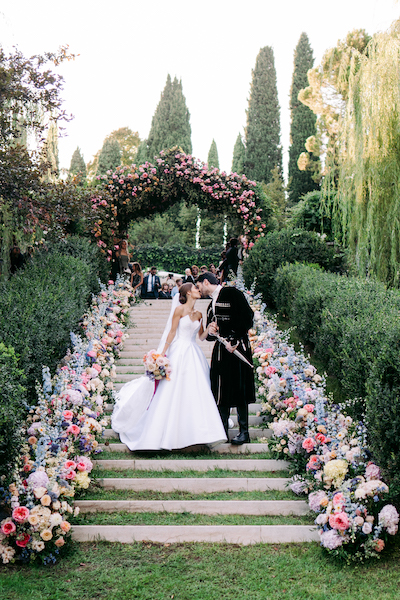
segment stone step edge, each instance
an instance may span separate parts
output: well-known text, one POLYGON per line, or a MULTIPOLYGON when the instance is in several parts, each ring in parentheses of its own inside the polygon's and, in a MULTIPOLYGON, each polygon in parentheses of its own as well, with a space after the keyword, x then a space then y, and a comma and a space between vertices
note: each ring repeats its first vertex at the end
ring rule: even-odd
MULTIPOLYGON (((249 433, 250 439, 255 439, 264 437, 266 438, 272 436, 272 430, 268 429, 263 429, 255 427, 249 427, 249 433)), ((114 438, 114 439, 119 437, 118 433, 115 432, 111 429, 103 429, 103 438, 107 439, 108 438, 114 438)), ((231 439, 237 435, 238 435, 239 431, 236 427, 229 430, 229 438, 231 439)))
POLYGON ((127 470, 135 470, 164 471, 162 470, 177 471, 192 470, 200 472, 204 472, 216 469, 222 469, 232 471, 256 471, 271 472, 287 470, 289 466, 287 462, 281 460, 265 459, 245 459, 239 460, 231 459, 227 460, 219 459, 118 459, 115 460, 111 459, 101 460, 102 459, 93 461, 96 466, 102 469, 127 470))
POLYGON ((131 543, 141 541, 160 543, 204 542, 223 543, 246 545, 262 543, 298 543, 319 541, 319 536, 316 527, 299 525, 287 525, 205 526, 147 526, 81 525, 72 527, 72 539, 77 542, 102 541, 125 543, 131 543))
POLYGON ((299 516, 308 514, 310 510, 307 502, 299 500, 290 500, 272 501, 262 500, 258 501, 250 500, 231 500, 227 501, 207 500, 153 500, 149 501, 127 500, 78 500, 74 502, 74 506, 79 508, 81 513, 85 514, 99 512, 113 513, 118 512, 141 513, 141 512, 154 513, 160 512, 179 513, 188 512, 192 514, 215 515, 251 515, 282 516, 295 515, 299 516))
POLYGON ((176 478, 167 477, 153 478, 114 478, 99 478, 97 481, 100 487, 104 489, 120 490, 151 491, 169 492, 176 491, 186 491, 194 493, 204 493, 234 491, 263 491, 274 490, 287 491, 291 479, 285 478, 248 478, 244 477, 230 478, 226 477, 220 478, 216 477, 212 478, 201 477, 197 478, 188 477, 176 478))
MULTIPOLYGON (((226 454, 241 454, 248 455, 267 452, 269 451, 267 443, 250 443, 237 446, 228 443, 224 443, 210 450, 211 453, 226 454)), ((99 447, 102 450, 112 452, 125 452, 134 455, 125 444, 119 443, 111 443, 109 444, 100 444, 99 447)), ((205 446, 192 446, 191 449, 185 452, 194 452, 203 450, 205 446)))

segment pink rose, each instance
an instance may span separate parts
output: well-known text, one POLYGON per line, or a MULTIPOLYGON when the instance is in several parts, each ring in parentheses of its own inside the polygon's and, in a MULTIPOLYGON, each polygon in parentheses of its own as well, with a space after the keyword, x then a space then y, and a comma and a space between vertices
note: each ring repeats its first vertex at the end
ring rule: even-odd
POLYGON ((16 545, 23 548, 28 544, 31 538, 29 534, 27 533, 21 533, 16 541, 16 545))
POLYGON ((314 449, 315 445, 315 442, 313 438, 307 438, 303 441, 302 445, 303 449, 304 449, 308 452, 310 452, 314 449))
POLYGON ((64 412, 63 410, 63 416, 66 421, 68 421, 72 420, 73 416, 73 412, 69 410, 65 410, 64 412))
POLYGON ((23 506, 19 506, 13 510, 12 517, 13 518, 15 522, 22 524, 23 523, 28 519, 30 512, 28 508, 23 506))
POLYGON ((11 521, 6 521, 8 522, 3 523, 1 527, 1 532, 5 535, 9 535, 15 532, 16 531, 16 527, 15 523, 11 521))
POLYGON ((73 469, 67 470, 69 471, 64 472, 64 478, 68 480, 72 480, 75 479, 76 475, 76 473, 73 469))
POLYGON ((76 469, 77 465, 73 460, 67 460, 64 464, 64 468, 67 469, 76 469))
POLYGON ((97 355, 95 351, 91 350, 87 352, 87 355, 92 358, 95 358, 97 355))
POLYGON ((67 429, 67 433, 71 433, 76 436, 77 435, 79 434, 80 430, 80 429, 77 425, 73 424, 71 424, 67 429))
POLYGON ((95 362, 92 366, 92 368, 93 368, 99 373, 100 373, 102 369, 101 366, 96 363, 95 362))
POLYGON ((313 404, 305 404, 304 407, 308 412, 313 412, 315 407, 313 404))
POLYGON ((349 528, 350 523, 349 519, 346 513, 345 512, 341 512, 339 513, 335 513, 330 515, 329 518, 329 525, 334 529, 340 530, 343 531, 349 528))
POLYGON ((269 366, 265 368, 265 374, 269 377, 270 377, 277 372, 277 370, 276 368, 272 366, 269 366))
POLYGON ((333 503, 334 507, 338 507, 342 508, 342 507, 345 503, 345 499, 342 493, 338 492, 333 497, 333 503))

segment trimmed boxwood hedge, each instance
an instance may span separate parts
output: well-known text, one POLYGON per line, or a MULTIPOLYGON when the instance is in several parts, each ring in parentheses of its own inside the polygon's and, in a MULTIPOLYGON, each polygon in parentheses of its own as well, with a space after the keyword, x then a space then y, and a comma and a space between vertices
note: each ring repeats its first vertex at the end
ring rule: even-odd
POLYGON ((70 342, 70 331, 76 331, 79 321, 86 310, 93 290, 93 276, 89 264, 77 258, 52 252, 43 252, 34 256, 24 270, 20 270, 7 281, 0 284, 0 339, 6 346, 13 347, 20 358, 19 366, 25 373, 29 399, 33 401, 35 397, 35 382, 41 379, 42 366, 46 365, 53 371, 57 363, 65 354, 70 342))
POLYGON ((301 229, 291 229, 287 228, 279 231, 274 231, 259 239, 251 249, 243 268, 245 283, 249 288, 256 279, 256 293, 261 292, 267 305, 272 306, 274 301, 272 289, 276 269, 283 264, 296 262, 311 263, 319 265, 328 271, 339 271, 343 269, 343 257, 332 246, 328 246, 319 234, 301 229))
POLYGON ((299 264, 282 266, 277 270, 273 288, 274 300, 277 308, 288 316, 292 324, 296 326, 303 341, 314 344, 315 354, 323 360, 329 373, 337 376, 344 392, 348 398, 364 398, 370 445, 374 458, 382 468, 395 494, 400 495, 400 291, 388 289, 380 282, 337 275, 299 264))
POLYGON ((154 266, 165 271, 183 274, 185 269, 195 264, 199 267, 204 264, 208 267, 213 263, 217 267, 221 259, 222 247, 202 248, 198 249, 187 246, 179 245, 172 245, 163 247, 152 245, 139 245, 133 248, 131 259, 133 261, 139 262, 142 268, 154 266))

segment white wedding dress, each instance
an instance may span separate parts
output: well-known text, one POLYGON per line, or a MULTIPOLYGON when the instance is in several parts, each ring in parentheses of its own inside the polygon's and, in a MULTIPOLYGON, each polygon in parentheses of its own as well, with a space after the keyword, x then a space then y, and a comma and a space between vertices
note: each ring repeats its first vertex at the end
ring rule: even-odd
POLYGON ((196 343, 196 337, 202 321, 192 321, 188 314, 180 319, 175 337, 167 352, 172 370, 169 381, 161 380, 153 397, 154 383, 145 376, 127 383, 119 392, 119 397, 112 416, 112 429, 119 433, 121 441, 132 451, 165 449, 172 450, 199 444, 215 445, 223 442, 227 439, 210 386, 209 367, 206 358, 196 343))

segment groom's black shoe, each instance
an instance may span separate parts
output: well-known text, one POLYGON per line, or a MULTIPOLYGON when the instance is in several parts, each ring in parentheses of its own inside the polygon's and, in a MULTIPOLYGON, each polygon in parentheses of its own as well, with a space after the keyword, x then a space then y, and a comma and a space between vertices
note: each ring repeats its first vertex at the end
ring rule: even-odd
POLYGON ((231 444, 236 445, 241 445, 245 443, 250 443, 250 437, 248 432, 244 432, 240 433, 231 440, 231 444))

